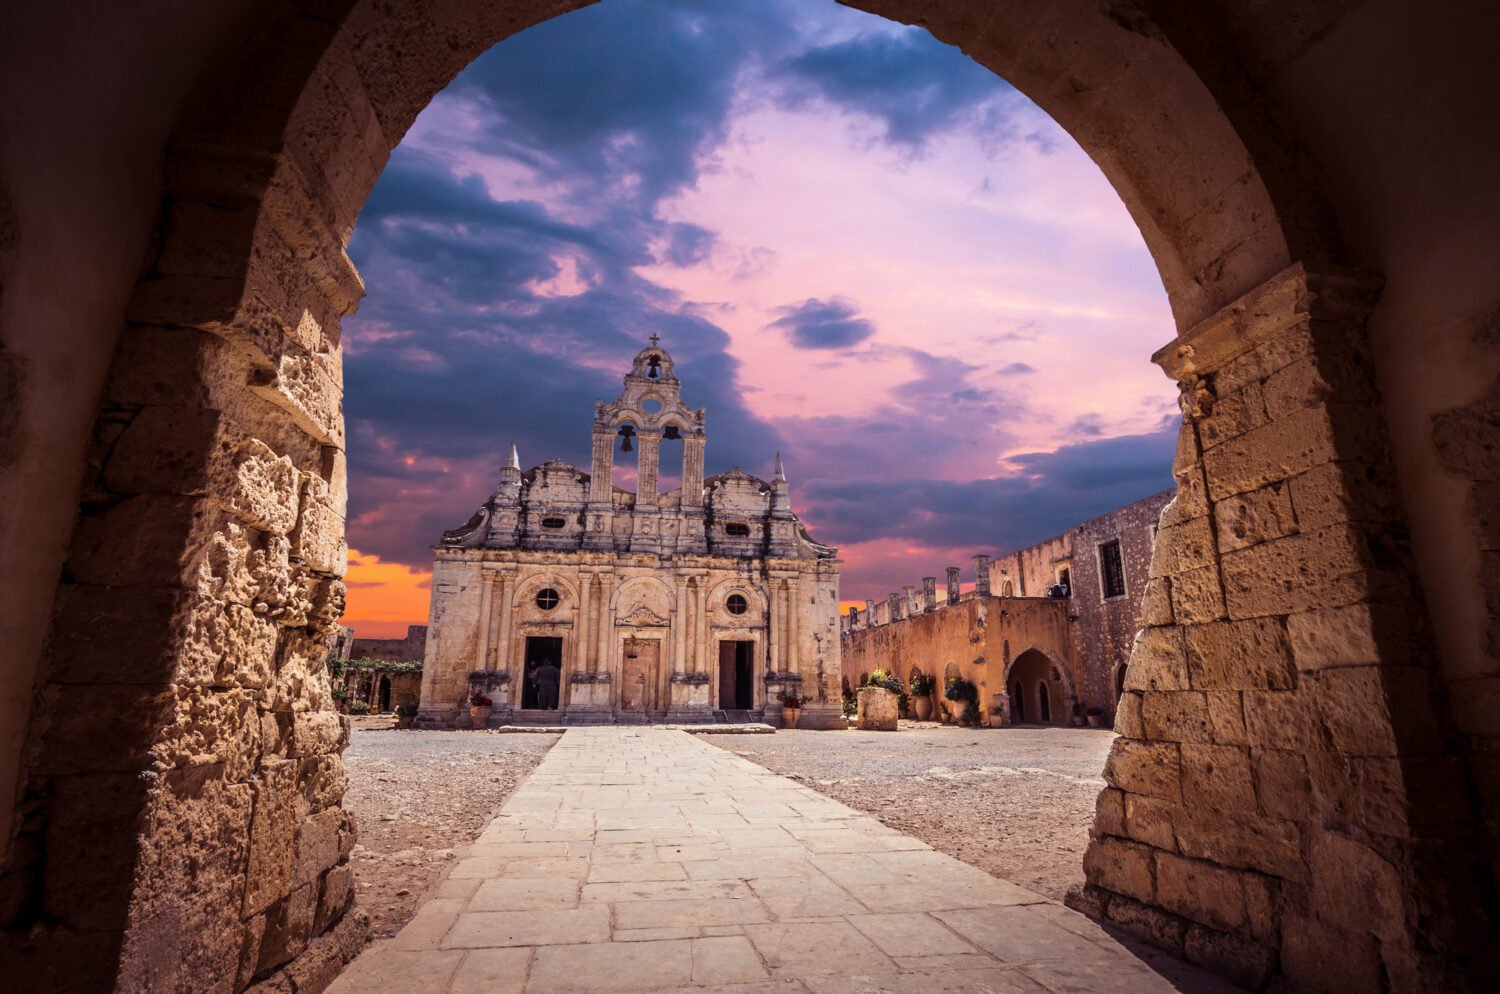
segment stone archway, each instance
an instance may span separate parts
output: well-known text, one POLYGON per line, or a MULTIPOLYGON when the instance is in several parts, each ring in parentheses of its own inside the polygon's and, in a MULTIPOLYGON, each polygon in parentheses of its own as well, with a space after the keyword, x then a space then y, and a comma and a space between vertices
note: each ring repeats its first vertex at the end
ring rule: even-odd
POLYGON ((1031 645, 1015 656, 1006 668, 1004 682, 1012 697, 1012 712, 1019 715, 1019 721, 1059 725, 1067 725, 1078 702, 1071 671, 1056 655, 1031 645), (1021 686, 1022 707, 1017 710, 1015 688, 1021 686))
MULTIPOLYGON (((98 420, 97 458, 51 618, 54 635, 6 707, 31 728, 24 822, 5 869, 39 913, 8 921, 10 948, 25 948, 35 977, 89 987, 239 988, 290 963, 326 962, 351 940, 346 852, 353 838, 340 806, 342 730, 319 679, 321 640, 339 614, 345 476, 338 323, 362 292, 342 247, 390 149, 432 95, 483 48, 572 4, 339 0, 265 5, 221 68, 222 87, 190 102, 175 124, 156 248, 131 300, 98 420), (101 751, 81 731, 101 711, 119 717, 115 747, 101 751), (47 841, 99 840, 83 850, 47 841), (84 687, 90 709, 69 709, 84 687), (96 639, 116 647, 101 663, 96 639)), ((1169 3, 1105 8, 1085 0, 927 3, 881 0, 859 6, 927 26, 1030 94, 1094 155, 1135 217, 1160 269, 1179 327, 1157 361, 1182 385, 1185 422, 1174 468, 1179 495, 1163 513, 1141 634, 1130 664, 1081 904, 1239 978, 1319 984, 1329 948, 1354 987, 1385 975, 1396 986, 1447 982, 1469 892, 1447 889, 1470 872, 1463 846, 1473 818, 1443 725, 1421 606, 1412 593, 1380 404, 1363 330, 1379 281, 1350 268, 1318 171, 1246 71, 1213 58, 1228 27, 1169 3), (1437 799, 1421 793, 1430 770, 1458 786, 1437 799), (1379 900, 1343 901, 1352 889, 1379 900)))

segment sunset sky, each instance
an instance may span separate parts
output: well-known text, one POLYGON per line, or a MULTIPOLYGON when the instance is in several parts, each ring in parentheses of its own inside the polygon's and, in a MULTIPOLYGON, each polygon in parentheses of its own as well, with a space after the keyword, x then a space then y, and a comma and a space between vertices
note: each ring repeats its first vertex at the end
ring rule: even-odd
POLYGON ((1166 488, 1178 414, 1170 382, 1146 358, 1174 335, 1165 295, 1138 231, 1102 174, 1057 124, 1003 81, 925 33, 821 1, 609 0, 531 29, 489 50, 433 101, 396 151, 365 209, 349 249, 369 288, 359 314, 344 323, 350 464, 348 624, 364 637, 394 636, 427 619, 431 545, 486 500, 513 436, 525 467, 556 457, 587 468, 594 399, 614 399, 630 360, 654 331, 675 359, 686 402, 706 408, 708 474, 738 466, 768 478, 777 449, 784 454, 794 507, 818 541, 840 547, 845 601, 877 598, 982 553, 1023 547, 1089 517, 1166 488))

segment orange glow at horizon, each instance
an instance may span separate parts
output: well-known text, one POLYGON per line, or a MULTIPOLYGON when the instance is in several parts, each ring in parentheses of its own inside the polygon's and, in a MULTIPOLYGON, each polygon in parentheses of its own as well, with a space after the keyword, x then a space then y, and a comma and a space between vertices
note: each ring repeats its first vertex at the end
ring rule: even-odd
POLYGON ((349 569, 345 580, 348 590, 346 611, 341 623, 356 630, 357 636, 363 638, 404 638, 408 626, 426 624, 429 615, 431 572, 413 570, 399 563, 384 562, 377 556, 349 548, 349 569))

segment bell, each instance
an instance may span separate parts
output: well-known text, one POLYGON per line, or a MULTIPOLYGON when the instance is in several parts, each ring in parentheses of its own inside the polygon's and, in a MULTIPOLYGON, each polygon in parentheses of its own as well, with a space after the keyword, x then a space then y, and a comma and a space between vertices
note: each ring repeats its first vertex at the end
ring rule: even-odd
POLYGON ((660 361, 659 357, 654 354, 648 357, 648 378, 655 379, 659 377, 659 371, 660 361))
POLYGON ((626 453, 634 451, 630 435, 624 436, 620 451, 626 453))
POLYGON ((663 437, 668 440, 680 440, 681 438, 678 427, 674 425, 669 425, 664 428, 663 437))

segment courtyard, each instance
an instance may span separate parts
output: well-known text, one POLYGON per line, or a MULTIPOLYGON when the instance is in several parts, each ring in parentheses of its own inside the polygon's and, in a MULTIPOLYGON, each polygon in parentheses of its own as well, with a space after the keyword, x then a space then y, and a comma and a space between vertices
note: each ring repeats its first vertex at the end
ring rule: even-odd
POLYGON ((1005 869, 1021 870, 1052 892, 1081 876, 1078 866, 1109 733, 1059 729, 965 730, 933 727, 893 734, 789 732, 751 736, 695 736, 664 729, 603 727, 546 735, 356 731, 348 754, 351 804, 362 829, 353 864, 362 905, 378 918, 375 939, 332 990, 537 991, 657 990, 792 991, 1231 991, 1235 989, 1148 947, 1125 943, 1048 895, 1005 879, 1005 869))

